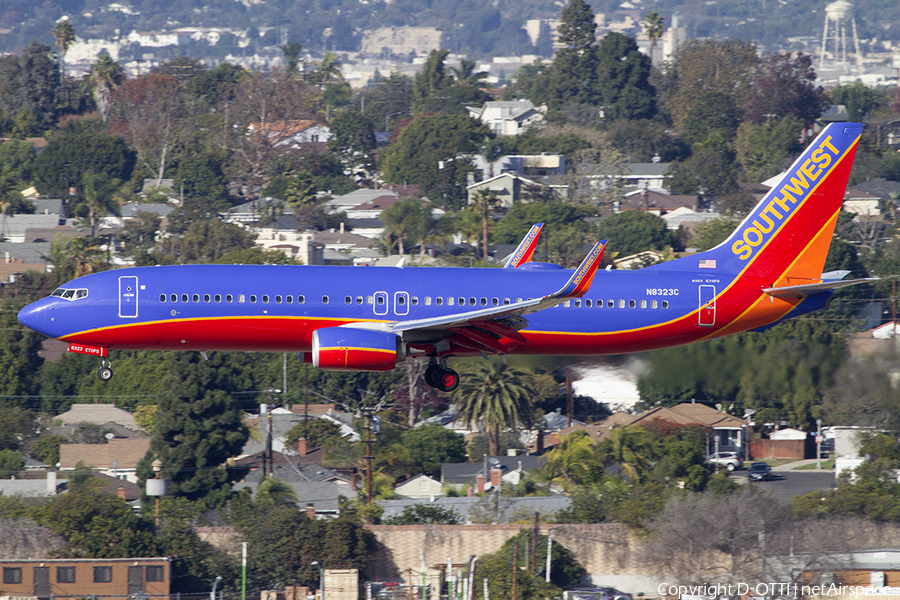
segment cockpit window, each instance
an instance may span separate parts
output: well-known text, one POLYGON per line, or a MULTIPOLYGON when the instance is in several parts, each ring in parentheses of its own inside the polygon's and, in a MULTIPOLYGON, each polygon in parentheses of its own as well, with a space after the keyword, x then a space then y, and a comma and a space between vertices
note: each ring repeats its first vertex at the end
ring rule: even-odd
POLYGON ((88 295, 88 290, 84 288, 78 289, 73 289, 57 288, 51 295, 51 297, 60 297, 69 300, 75 300, 87 297, 88 295))

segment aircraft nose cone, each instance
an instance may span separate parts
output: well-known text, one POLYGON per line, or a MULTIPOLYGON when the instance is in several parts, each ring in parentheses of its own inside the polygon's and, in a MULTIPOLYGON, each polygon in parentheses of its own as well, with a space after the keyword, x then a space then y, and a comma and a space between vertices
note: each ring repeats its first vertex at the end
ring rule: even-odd
POLYGON ((21 309, 17 316, 18 321, 25 326, 40 333, 46 334, 47 316, 47 312, 45 304, 39 301, 28 305, 21 309))

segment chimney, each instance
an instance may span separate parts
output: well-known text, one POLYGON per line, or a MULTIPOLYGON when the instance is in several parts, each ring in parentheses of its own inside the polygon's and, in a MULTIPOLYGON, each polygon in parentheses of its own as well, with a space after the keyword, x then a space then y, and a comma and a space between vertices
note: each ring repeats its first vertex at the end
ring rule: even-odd
POLYGON ((498 468, 492 468, 490 471, 490 483, 492 487, 496 487, 501 485, 502 470, 498 468))
POLYGON ((340 234, 344 234, 345 232, 344 226, 344 222, 342 221, 340 224, 340 234))
POLYGON ((46 481, 46 490, 48 494, 56 495, 57 491, 57 472, 53 471, 48 471, 46 481))
POLYGON ((485 491, 485 478, 483 474, 479 473, 476 477, 476 486, 477 492, 481 493, 485 491))
POLYGON ((123 500, 124 501, 126 501, 126 489, 124 485, 120 485, 117 489, 117 496, 123 500))
POLYGON ((473 487, 468 485, 466 495, 468 497, 474 497, 475 495, 475 491, 473 487))
POLYGON ((305 456, 307 453, 307 441, 305 437, 300 437, 298 441, 298 456, 305 456))
POLYGON ((306 516, 311 519, 315 519, 316 517, 316 510, 314 504, 310 503, 307 503, 306 508, 306 516))

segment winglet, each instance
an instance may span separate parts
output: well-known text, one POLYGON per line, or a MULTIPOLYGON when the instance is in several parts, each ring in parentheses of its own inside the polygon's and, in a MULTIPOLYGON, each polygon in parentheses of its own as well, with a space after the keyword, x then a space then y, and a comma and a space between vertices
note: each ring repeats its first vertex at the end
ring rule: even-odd
POLYGON ((530 261, 537 245, 544 222, 533 225, 503 267, 508 269, 510 268, 514 269, 530 261))
POLYGON ((608 241, 609 240, 602 240, 595 245, 567 283, 557 292, 549 297, 554 298, 561 298, 582 297, 590 288, 597 269, 608 241))

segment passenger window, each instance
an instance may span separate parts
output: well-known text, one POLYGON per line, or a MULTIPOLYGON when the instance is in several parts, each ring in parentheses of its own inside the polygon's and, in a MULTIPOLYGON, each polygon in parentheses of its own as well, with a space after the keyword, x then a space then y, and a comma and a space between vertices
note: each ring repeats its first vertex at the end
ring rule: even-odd
POLYGON ((465 306, 465 298, 463 297, 459 297, 458 300, 458 305, 461 306, 465 306))
POLYGON ((173 303, 177 302, 178 297, 177 294, 171 294, 170 299, 173 303))
POLYGON ((453 306, 454 304, 454 298, 452 297, 448 297, 447 302, 448 306, 453 306))
POLYGON ((652 300, 651 303, 651 309, 657 309, 658 307, 658 303, 656 300, 652 300))
POLYGON ((441 306, 443 303, 443 298, 441 297, 436 297, 435 300, 436 305, 441 306))
POLYGON ((583 302, 585 302, 585 307, 587 308, 591 308, 592 306, 592 301, 589 299, 587 299, 583 302))
POLYGON ((504 298, 503 300, 503 304, 506 305, 512 304, 511 303, 510 298, 504 298))
POLYGON ((572 301, 568 300, 564 302, 563 306, 567 308, 571 306, 571 302, 572 301))
POLYGON ((371 305, 374 303, 374 299, 373 296, 370 295, 366 297, 366 303, 367 305, 371 305))
POLYGON ((385 301, 385 297, 383 296, 378 296, 377 299, 377 303, 379 306, 384 305, 385 301))
POLYGON ((238 297, 238 303, 244 303, 246 299, 244 294, 239 294, 238 297))
POLYGON ((277 304, 281 304, 283 299, 281 295, 276 295, 275 298, 275 303, 277 304))
POLYGON ((636 306, 636 301, 632 299, 628 301, 629 308, 634 309, 636 306))
POLYGON ((647 301, 645 300, 641 300, 640 303, 640 308, 645 309, 647 308, 647 301))
POLYGON ((494 306, 498 306, 499 304, 499 299, 495 297, 493 298, 492 299, 492 305, 494 306))
MULTIPOLYGON (((292 304, 293 302, 293 296, 289 295, 287 295, 285 299, 287 304, 292 304)), ((299 303, 299 298, 298 301, 299 303)))
POLYGON ((265 303, 269 303, 270 297, 267 295, 263 295, 262 298, 262 302, 265 303))
POLYGON ((481 304, 482 306, 486 306, 487 304, 487 299, 486 297, 482 297, 481 300, 481 304))
POLYGON ((469 300, 469 305, 474 306, 476 305, 476 298, 474 297, 470 297, 469 300))
POLYGON ((226 303, 232 303, 233 301, 233 297, 231 294, 227 294, 226 297, 226 303))
POLYGON ((322 298, 322 303, 324 304, 328 304, 329 302, 329 296, 327 295, 323 295, 322 298))
POLYGON ((618 302, 618 307, 621 308, 625 308, 625 300, 621 299, 618 302))
POLYGON ((198 294, 194 294, 193 293, 192 300, 195 303, 199 303, 200 299, 200 295, 198 294))
POLYGON ((256 303, 257 301, 257 296, 255 295, 250 295, 250 303, 256 303))
POLYGON ((430 306, 431 304, 431 297, 427 296, 424 299, 424 303, 426 306, 430 306))
POLYGON ((211 298, 210 294, 205 294, 204 297, 204 301, 205 303, 209 303, 211 302, 211 298))
POLYGON ((404 307, 406 299, 405 296, 401 296, 403 295, 397 297, 397 304, 404 307))
POLYGON ((411 299, 411 304, 413 305, 417 305, 418 303, 418 298, 414 296, 411 299))
POLYGON ((297 303, 300 304, 304 304, 305 302, 305 296, 303 295, 298 295, 297 298, 297 303))
POLYGON ((352 297, 350 296, 345 296, 345 298, 344 300, 346 305, 348 305, 352 304, 352 297))
POLYGON ((215 302, 217 303, 221 303, 222 299, 222 298, 221 294, 216 294, 214 298, 215 302))
POLYGON ((181 297, 181 302, 184 303, 188 303, 189 301, 189 295, 187 294, 182 294, 181 297))
POLYGON ((363 297, 361 296, 357 296, 356 299, 356 304, 358 305, 362 305, 363 303, 363 297))
POLYGON ((669 302, 665 300, 663 302, 662 300, 661 307, 663 309, 667 309, 669 305, 669 302))
POLYGON ((610 308, 614 308, 615 304, 614 305, 614 300, 610 299, 607 302, 607 307, 610 308))
POLYGON ((165 303, 167 299, 167 296, 164 294, 160 294, 159 299, 159 300, 161 303, 165 303))
POLYGON ((522 302, 523 301, 522 298, 516 298, 516 303, 522 302))
POLYGON ((581 306, 581 301, 580 299, 576 299, 575 301, 574 299, 574 306, 578 308, 582 307, 581 306))

